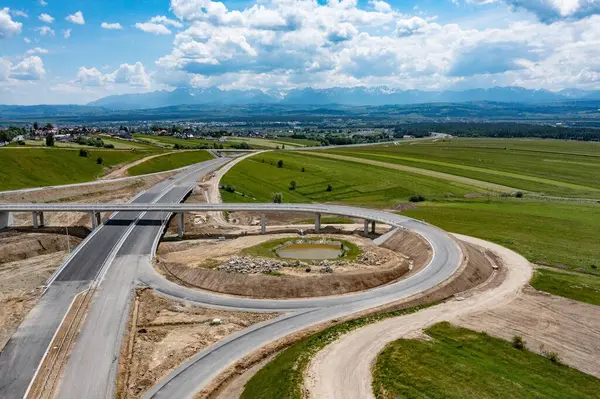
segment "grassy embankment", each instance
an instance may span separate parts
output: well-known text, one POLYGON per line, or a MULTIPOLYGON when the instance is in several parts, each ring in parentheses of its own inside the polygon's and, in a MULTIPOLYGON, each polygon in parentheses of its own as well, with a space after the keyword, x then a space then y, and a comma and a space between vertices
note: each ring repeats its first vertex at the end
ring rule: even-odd
POLYGON ((0 149, 0 191, 34 187, 79 183, 94 180, 106 172, 106 168, 132 162, 153 154, 153 152, 140 151, 134 152, 130 151, 98 150, 91 148, 86 148, 89 153, 89 157, 79 157, 79 150, 53 148, 45 149, 38 148, 10 149, 0 149), (97 157, 101 157, 103 161, 102 165, 97 164, 97 157))
POLYGON ((348 332, 372 323, 389 318, 416 312, 426 307, 417 307, 405 310, 400 310, 356 319, 328 328, 321 332, 304 339, 292 345, 280 353, 248 381, 240 399, 299 399, 303 397, 302 393, 303 375, 310 361, 315 354, 329 344, 335 341, 342 335, 348 332))
POLYGON ((140 164, 128 169, 128 175, 135 176, 171 170, 202 162, 203 162, 214 158, 209 152, 202 150, 197 151, 184 151, 166 155, 150 159, 140 164))
POLYGON ((537 269, 531 283, 534 288, 557 295, 596 305, 600 305, 600 277, 592 277, 585 275, 569 273, 545 269, 537 269))
POLYGON ((418 340, 398 340, 388 345, 377 357, 373 375, 373 386, 376 398, 442 398, 446 399, 461 398, 565 398, 596 398, 600 389, 600 379, 552 361, 545 357, 526 350, 515 349, 509 342, 469 330, 455 327, 447 323, 438 323, 424 332, 432 337, 432 341, 418 340))
MULTIPOLYGON (((274 249, 287 242, 296 240, 299 238, 282 238, 262 243, 257 245, 243 250, 242 253, 251 256, 273 258, 279 258, 274 249)), ((347 241, 335 239, 334 241, 338 241, 342 244, 346 250, 344 256, 341 260, 355 260, 362 252, 358 246, 347 241)), ((318 238, 310 238, 311 237, 303 239, 308 242, 312 241, 318 241, 322 239, 318 238)))

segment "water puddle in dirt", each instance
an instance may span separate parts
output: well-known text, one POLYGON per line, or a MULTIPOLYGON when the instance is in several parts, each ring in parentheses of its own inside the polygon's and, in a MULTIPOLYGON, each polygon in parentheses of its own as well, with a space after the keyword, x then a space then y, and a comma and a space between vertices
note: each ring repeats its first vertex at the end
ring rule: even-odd
POLYGON ((336 259, 344 252, 340 244, 326 243, 295 243, 286 246, 278 250, 277 253, 280 258, 289 259, 316 260, 336 259))

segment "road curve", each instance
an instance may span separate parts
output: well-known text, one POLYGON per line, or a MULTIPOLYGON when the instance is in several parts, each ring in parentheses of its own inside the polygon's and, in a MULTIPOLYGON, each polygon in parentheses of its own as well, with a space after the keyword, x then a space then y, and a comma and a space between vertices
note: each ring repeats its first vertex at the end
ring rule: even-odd
POLYGON ((462 301, 451 301, 408 315, 390 319, 367 326, 345 335, 318 353, 309 366, 305 380, 305 386, 310 398, 347 399, 360 399, 373 398, 372 387, 372 366, 377 356, 389 342, 408 337, 438 322, 445 321, 452 321, 461 316, 471 313, 485 311, 501 306, 513 300, 531 278, 533 270, 528 261, 520 255, 503 247, 482 240, 464 236, 457 236, 462 240, 488 249, 499 255, 507 269, 507 275, 500 285, 489 290, 477 289, 473 295, 462 301))

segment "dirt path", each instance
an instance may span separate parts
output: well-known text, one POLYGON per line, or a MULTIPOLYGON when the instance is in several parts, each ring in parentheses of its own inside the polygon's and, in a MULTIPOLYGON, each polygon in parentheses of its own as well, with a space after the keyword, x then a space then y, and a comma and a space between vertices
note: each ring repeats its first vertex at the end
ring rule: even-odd
POLYGON ((326 348, 317 355, 310 364, 305 380, 305 388, 310 398, 361 398, 373 398, 371 368, 376 357, 390 341, 417 335, 425 328, 441 321, 454 321, 465 315, 491 310, 507 305, 517 298, 532 276, 532 267, 525 258, 503 247, 477 239, 463 236, 457 236, 462 240, 488 249, 499 255, 507 268, 506 278, 500 285, 488 290, 482 288, 474 291, 471 296, 461 301, 454 300, 426 309, 414 314, 391 319, 365 327, 350 333, 326 348))
POLYGON ((126 177, 129 177, 128 170, 133 167, 152 159, 155 158, 175 153, 173 152, 169 152, 158 154, 152 155, 127 164, 122 166, 106 175, 99 180, 108 180, 126 177))
POLYGON ((365 164, 413 173, 460 183, 479 188, 499 192, 506 192, 511 193, 519 190, 515 188, 464 177, 436 171, 396 164, 359 158, 334 154, 330 154, 321 152, 305 152, 305 154, 334 159, 347 161, 365 164))

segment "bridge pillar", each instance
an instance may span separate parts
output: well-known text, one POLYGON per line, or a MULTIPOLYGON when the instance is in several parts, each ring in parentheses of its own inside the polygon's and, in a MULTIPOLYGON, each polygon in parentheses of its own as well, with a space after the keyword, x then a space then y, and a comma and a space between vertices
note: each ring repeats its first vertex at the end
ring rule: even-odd
POLYGON ((93 211, 92 213, 91 211, 92 226, 92 230, 95 230, 102 222, 101 218, 101 214, 102 213, 93 211))
POLYGON ((179 239, 182 239, 183 238, 184 230, 184 215, 183 213, 179 213, 177 214, 178 222, 178 235, 179 239))
POLYGON ((376 222, 374 221, 372 221, 371 232, 374 233, 376 232, 376 222))
POLYGON ((44 213, 42 212, 40 212, 38 213, 39 217, 39 225, 40 227, 44 227, 45 226, 44 217, 44 213))
POLYGON ((10 226, 13 222, 13 216, 11 212, 0 212, 0 230, 10 227, 10 226))
POLYGON ((319 213, 318 212, 315 216, 315 231, 316 233, 320 233, 321 223, 321 214, 319 213))
POLYGON ((38 216, 38 212, 36 211, 34 212, 32 212, 33 227, 37 229, 38 227, 39 229, 38 216))
POLYGON ((265 214, 261 214, 261 234, 266 234, 266 218, 265 214))
POLYGON ((370 221, 366 219, 364 221, 364 235, 368 235, 369 233, 369 223, 370 221))

